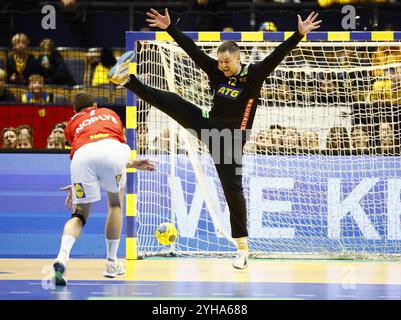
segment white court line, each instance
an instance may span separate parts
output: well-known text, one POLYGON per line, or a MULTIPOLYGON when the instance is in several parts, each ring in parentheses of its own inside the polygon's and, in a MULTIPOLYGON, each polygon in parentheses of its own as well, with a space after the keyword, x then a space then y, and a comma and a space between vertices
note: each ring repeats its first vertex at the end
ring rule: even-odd
POLYGON ((385 298, 396 299, 400 299, 401 297, 401 296, 378 296, 378 298, 385 298))
MULTIPOLYGON (((160 285, 156 283, 145 284, 139 283, 120 284, 102 283, 68 283, 68 286, 156 286, 160 285)), ((29 283, 29 285, 42 285, 42 283, 29 283)))
POLYGON ((90 292, 90 294, 94 294, 105 295, 109 295, 113 293, 111 292, 90 292))
POLYGON ((312 294, 294 294, 295 297, 316 297, 316 295, 312 294))
POLYGON ((357 298, 357 295, 336 295, 336 297, 343 298, 357 298))
POLYGON ((253 296, 266 297, 264 296, 269 297, 275 296, 275 294, 269 293, 257 293, 253 294, 253 296))
POLYGON ((194 294, 192 293, 185 293, 175 292, 170 295, 183 296, 191 296, 194 294))
POLYGON ((212 293, 213 296, 233 296, 236 294, 232 293, 212 293))
POLYGON ((11 291, 8 293, 13 294, 31 294, 31 292, 23 291, 11 291))
POLYGON ((145 292, 133 292, 129 294, 133 295, 153 295, 153 293, 145 292))

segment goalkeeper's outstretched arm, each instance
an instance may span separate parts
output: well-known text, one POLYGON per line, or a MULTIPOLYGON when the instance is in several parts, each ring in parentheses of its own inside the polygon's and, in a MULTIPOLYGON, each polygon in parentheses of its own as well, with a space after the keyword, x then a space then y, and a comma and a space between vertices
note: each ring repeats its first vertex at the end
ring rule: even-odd
POLYGON ((319 13, 312 12, 304 22, 298 14, 298 30, 288 39, 281 44, 268 56, 263 60, 255 65, 258 71, 258 77, 262 82, 278 65, 296 46, 307 33, 311 31, 319 28, 322 21, 323 20, 315 21, 319 13))
POLYGON ((163 16, 154 9, 150 9, 147 13, 150 19, 146 19, 150 27, 158 27, 162 29, 167 31, 169 34, 177 43, 193 60, 200 68, 208 74, 212 71, 214 66, 218 63, 216 60, 210 57, 205 53, 188 37, 172 24, 169 16, 167 7, 163 16))

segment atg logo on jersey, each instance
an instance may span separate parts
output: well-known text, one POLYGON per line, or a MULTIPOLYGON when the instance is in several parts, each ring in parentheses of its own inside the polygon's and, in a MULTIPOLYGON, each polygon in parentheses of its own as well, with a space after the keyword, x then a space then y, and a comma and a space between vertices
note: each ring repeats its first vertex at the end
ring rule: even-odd
POLYGON ((74 183, 75 192, 76 196, 78 199, 82 199, 86 197, 85 192, 81 183, 74 183))
POLYGON ((225 84, 220 84, 220 85, 216 93, 217 95, 221 96, 234 100, 236 100, 243 90, 240 87, 239 89, 225 84))

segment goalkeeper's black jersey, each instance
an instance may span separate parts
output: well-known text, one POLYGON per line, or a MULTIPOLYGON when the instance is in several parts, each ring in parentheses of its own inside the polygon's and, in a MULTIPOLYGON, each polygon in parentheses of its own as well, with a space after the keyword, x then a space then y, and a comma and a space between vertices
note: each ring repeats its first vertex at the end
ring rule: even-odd
POLYGON ((214 93, 213 98, 213 105, 209 113, 209 118, 217 127, 235 129, 251 129, 260 95, 261 88, 265 79, 299 42, 303 38, 297 31, 288 39, 281 44, 268 56, 263 60, 256 63, 245 65, 241 65, 241 71, 238 75, 230 77, 226 77, 222 71, 218 69, 218 61, 212 58, 202 51, 193 41, 174 26, 171 24, 166 30, 178 44, 209 77, 210 86, 214 93))

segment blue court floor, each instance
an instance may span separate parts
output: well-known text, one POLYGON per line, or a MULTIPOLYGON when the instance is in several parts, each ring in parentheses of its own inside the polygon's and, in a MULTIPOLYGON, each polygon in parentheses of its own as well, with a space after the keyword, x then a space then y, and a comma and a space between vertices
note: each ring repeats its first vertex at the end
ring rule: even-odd
POLYGON ((247 284, 243 283, 211 282, 180 282, 116 281, 82 281, 74 280, 69 282, 67 287, 50 288, 41 282, 25 280, 1 280, 0 300, 61 300, 130 299, 134 300, 141 299, 161 300, 174 299, 251 299, 318 300, 401 300, 401 285, 392 285, 360 284, 353 288, 344 288, 341 284, 279 283, 263 283, 259 284, 253 283, 247 284))
POLYGON ((50 268, 52 261, 43 259, 0 259, 0 300, 88 300, 103 299, 162 300, 199 299, 203 300, 234 299, 271 300, 275 299, 302 300, 401 300, 401 262, 327 261, 251 260, 248 268, 244 270, 236 270, 231 267, 231 259, 199 259, 161 258, 136 261, 128 261, 126 275, 111 279, 102 278, 104 260, 71 260, 67 270, 68 286, 55 288, 50 281, 50 268))

